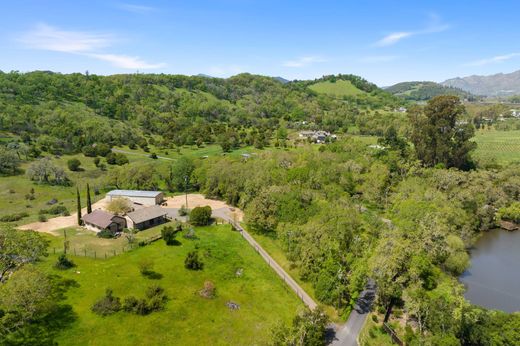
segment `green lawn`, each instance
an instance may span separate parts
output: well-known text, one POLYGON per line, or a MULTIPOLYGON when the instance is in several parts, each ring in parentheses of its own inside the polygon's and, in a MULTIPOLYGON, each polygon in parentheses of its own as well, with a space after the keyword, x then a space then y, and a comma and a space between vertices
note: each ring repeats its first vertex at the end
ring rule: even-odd
POLYGON ((51 232, 56 236, 49 237, 50 241, 49 252, 53 254, 63 252, 63 240, 66 233, 69 244, 69 253, 80 256, 84 256, 100 258, 111 257, 136 248, 139 241, 146 240, 151 238, 160 234, 163 226, 171 224, 169 223, 160 225, 135 233, 135 243, 132 245, 129 244, 127 238, 123 235, 115 239, 105 239, 97 237, 95 232, 79 227, 67 228, 58 230, 51 232))
POLYGON ((229 226, 211 226, 196 229, 198 240, 189 240, 179 237, 181 245, 168 247, 161 241, 106 260, 96 260, 86 257, 71 257, 77 265, 74 269, 62 272, 51 268, 56 256, 52 255, 39 265, 48 271, 76 281, 76 285, 66 292, 67 301, 72 307, 78 318, 59 334, 57 341, 60 345, 263 345, 269 340, 271 327, 280 320, 288 322, 303 305, 254 250, 246 242, 239 233, 232 231, 229 226), (105 289, 110 287, 116 296, 123 298, 130 295, 142 297, 147 287, 157 283, 166 290, 169 300, 164 311, 142 316, 122 312, 106 317, 100 317, 92 313, 90 309, 93 303, 104 294, 105 289), (187 252, 199 248, 205 265, 203 270, 196 272, 185 269, 183 265, 187 252), (155 263, 154 270, 163 277, 156 280, 145 278, 139 273, 138 264, 145 258, 155 263), (217 298, 209 300, 202 298, 197 294, 206 280, 214 281, 217 291, 217 298), (225 305, 230 300, 240 305, 240 309, 232 311, 225 305), (242 276, 236 277, 237 268, 243 268, 242 276))
POLYGON ((309 86, 310 89, 318 93, 322 93, 327 94, 338 97, 359 95, 364 93, 363 91, 357 88, 349 81, 341 80, 337 80, 336 82, 326 81, 313 84, 309 86))
POLYGON ((492 162, 494 159, 497 164, 506 165, 515 161, 520 162, 520 130, 508 131, 484 130, 479 130, 473 140, 477 143, 477 148, 474 155, 477 159, 483 162, 492 162))

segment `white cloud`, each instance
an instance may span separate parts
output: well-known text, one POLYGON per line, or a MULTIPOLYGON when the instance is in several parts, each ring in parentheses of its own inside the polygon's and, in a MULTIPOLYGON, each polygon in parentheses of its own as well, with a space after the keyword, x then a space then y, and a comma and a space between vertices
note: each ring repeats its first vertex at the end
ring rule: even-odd
POLYGON ((120 3, 122 4, 118 4, 118 7, 126 11, 135 13, 142 14, 156 11, 156 8, 154 7, 144 5, 125 3, 120 3))
POLYGON ((478 60, 464 64, 467 66, 481 66, 491 64, 499 63, 512 59, 516 57, 520 57, 520 53, 509 53, 511 54, 500 55, 485 59, 478 60))
POLYGON ((306 57, 301 57, 294 60, 287 61, 283 63, 283 66, 287 67, 298 68, 305 67, 315 63, 319 63, 326 62, 327 60, 317 56, 304 56, 306 57))
POLYGON ((399 58, 397 57, 399 56, 391 55, 381 55, 377 56, 370 56, 364 57, 360 59, 360 62, 365 63, 380 63, 393 61, 399 58))
POLYGON ((412 32, 396 32, 388 35, 382 38, 381 40, 377 41, 375 45, 380 47, 392 45, 398 42, 403 39, 411 36, 415 34, 412 32))
POLYGON ((138 57, 126 56, 127 55, 105 54, 88 54, 88 56, 92 57, 99 60, 110 62, 113 66, 125 69, 131 69, 135 70, 142 69, 156 69, 161 68, 167 65, 164 63, 157 63, 153 64, 145 61, 138 57))
POLYGON ((32 49, 54 51, 85 56, 99 60, 106 61, 119 68, 136 70, 137 69, 155 69, 163 67, 167 65, 163 63, 150 63, 145 61, 139 57, 113 54, 104 52, 103 49, 109 47, 114 43, 114 35, 80 31, 67 31, 45 24, 38 24, 35 28, 21 35, 18 39, 25 47, 32 49))
POLYGON ((404 39, 419 35, 429 34, 442 32, 449 29, 451 25, 441 23, 439 16, 435 14, 429 14, 430 21, 424 29, 411 31, 402 31, 390 33, 379 40, 373 46, 382 47, 393 45, 404 39))
POLYGON ((29 48, 54 51, 71 53, 75 53, 91 51, 109 46, 112 40, 111 36, 106 34, 93 33, 77 31, 65 31, 46 24, 38 24, 35 28, 22 35, 18 40, 29 48))

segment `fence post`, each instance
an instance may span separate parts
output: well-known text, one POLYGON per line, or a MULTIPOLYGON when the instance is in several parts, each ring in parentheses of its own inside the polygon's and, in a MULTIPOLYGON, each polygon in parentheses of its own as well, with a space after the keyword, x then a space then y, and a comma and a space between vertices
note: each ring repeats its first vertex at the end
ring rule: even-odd
POLYGON ((105 260, 107 257, 106 251, 105 250, 105 260))
POLYGON ((94 258, 96 259, 97 258, 96 255, 96 251, 94 251, 94 258))
POLYGON ((87 257, 87 251, 85 247, 84 252, 84 256, 87 257))
POLYGON ((116 250, 114 248, 113 253, 115 257, 116 254, 116 250))

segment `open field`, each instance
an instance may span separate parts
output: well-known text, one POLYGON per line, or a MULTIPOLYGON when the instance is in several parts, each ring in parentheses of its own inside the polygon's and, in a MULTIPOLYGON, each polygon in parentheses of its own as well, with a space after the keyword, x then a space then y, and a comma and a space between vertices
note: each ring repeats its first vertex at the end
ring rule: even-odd
POLYGON ((520 131, 508 131, 486 130, 479 130, 473 140, 477 143, 477 148, 474 154, 475 158, 484 162, 492 162, 492 160, 501 165, 506 165, 516 161, 520 162, 520 131))
POLYGON ((335 82, 325 81, 316 83, 308 87, 312 90, 318 93, 322 93, 338 97, 349 96, 353 96, 365 93, 364 92, 355 87, 350 81, 342 80, 338 80, 335 82))
POLYGON ((78 267, 64 272, 51 268, 56 256, 52 255, 39 265, 46 270, 77 282, 66 292, 67 302, 72 306, 77 318, 55 340, 61 345, 159 344, 170 345, 256 345, 265 344, 269 339, 270 328, 279 321, 289 321, 303 304, 298 299, 284 284, 253 249, 246 243, 239 233, 232 231, 229 226, 210 226, 196 229, 197 240, 188 240, 178 236, 181 245, 169 247, 162 241, 104 260, 81 257, 71 257, 78 267), (142 316, 121 312, 103 318, 92 313, 90 309, 93 303, 103 295, 106 288, 110 287, 116 296, 123 298, 131 295, 142 298, 147 287, 155 283, 164 288, 169 299, 164 311, 142 316), (202 271, 189 271, 183 267, 187 252, 197 248, 205 265, 202 271), (159 274, 159 279, 154 280, 143 277, 139 271, 138 264, 144 259, 154 261, 154 271, 159 274), (207 279, 213 281, 218 292, 215 299, 204 299, 197 294, 207 279), (231 310, 225 305, 229 300, 241 305, 238 310, 231 310), (241 276, 235 275, 238 268, 244 269, 241 276))
MULTIPOLYGON (((86 205, 85 189, 87 181, 90 185, 93 202, 104 197, 105 178, 109 172, 119 166, 106 165, 106 170, 102 170, 96 167, 92 157, 85 157, 83 154, 65 155, 57 157, 49 156, 56 165, 62 167, 71 181, 70 186, 55 186, 33 183, 22 173, 16 176, 0 177, 0 217, 12 214, 26 212, 28 216, 17 222, 10 223, 16 225, 26 224, 38 220, 38 213, 40 209, 49 209, 47 202, 55 198, 59 204, 64 205, 72 215, 76 209, 76 185, 81 190, 83 207, 86 205), (81 160, 81 170, 76 172, 70 171, 67 166, 67 161, 74 158, 81 160), (25 196, 30 194, 31 189, 34 189, 34 199, 29 199, 25 196), (93 194, 99 189, 100 195, 93 194)), ((152 163, 160 171, 166 171, 173 161, 184 155, 196 159, 201 159, 205 156, 210 156, 222 155, 222 151, 219 145, 210 145, 199 148, 195 146, 178 148, 179 150, 156 150, 153 146, 149 152, 155 152, 160 156, 171 158, 173 160, 153 159, 149 158, 147 153, 140 149, 134 150, 125 147, 120 149, 132 153, 126 155, 129 160, 129 165, 138 165, 152 163)), ((259 151, 249 147, 243 147, 225 155, 238 156, 244 153, 259 151)), ((25 171, 32 162, 24 162, 21 167, 25 171)), ((105 162, 105 158, 101 158, 101 162, 105 162)))

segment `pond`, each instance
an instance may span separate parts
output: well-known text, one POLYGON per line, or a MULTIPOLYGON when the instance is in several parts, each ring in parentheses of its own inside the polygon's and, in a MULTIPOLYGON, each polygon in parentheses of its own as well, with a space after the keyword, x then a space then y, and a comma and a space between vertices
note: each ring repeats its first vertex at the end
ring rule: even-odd
POLYGON ((487 308, 501 310, 508 312, 520 311, 520 231, 509 232, 504 230, 497 229, 486 233, 477 241, 474 248, 471 252, 471 266, 464 272, 460 278, 461 282, 465 284, 467 289, 464 297, 472 303, 487 308))

